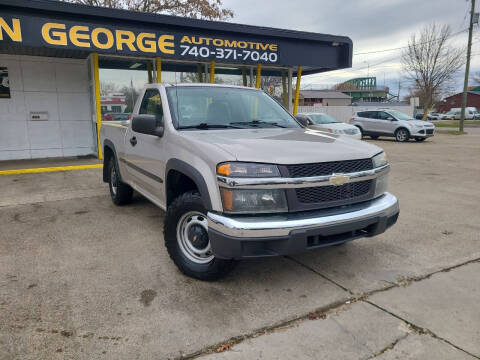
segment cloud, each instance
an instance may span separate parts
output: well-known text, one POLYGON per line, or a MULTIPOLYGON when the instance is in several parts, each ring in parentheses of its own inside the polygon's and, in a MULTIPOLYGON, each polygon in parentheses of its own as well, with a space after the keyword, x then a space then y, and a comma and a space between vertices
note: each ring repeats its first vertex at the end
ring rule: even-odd
MULTIPOLYGON (((424 25, 433 22, 450 25, 453 33, 468 28, 469 1, 439 0, 434 1, 402 0, 304 0, 300 1, 274 0, 224 0, 224 4, 235 12, 234 22, 246 24, 348 36, 353 40, 354 53, 373 51, 405 46, 412 33, 419 32, 424 25)), ((371 66, 369 75, 376 75, 382 84, 384 75, 392 79, 401 77, 401 50, 383 53, 354 56, 352 69, 314 75, 305 77, 305 83, 319 82, 332 83, 359 76, 367 76, 369 63, 371 66), (378 63, 382 63, 377 66, 372 66, 378 63)), ((466 46, 467 36, 465 33, 452 39, 451 43, 466 46)), ((480 71, 480 55, 472 59, 472 71, 480 71)), ((473 47, 472 54, 480 54, 480 38, 473 47)))

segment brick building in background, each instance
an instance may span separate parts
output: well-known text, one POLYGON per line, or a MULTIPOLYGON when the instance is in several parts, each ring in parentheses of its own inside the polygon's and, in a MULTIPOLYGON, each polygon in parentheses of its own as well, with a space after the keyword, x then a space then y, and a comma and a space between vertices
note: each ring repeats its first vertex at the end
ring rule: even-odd
MULTIPOLYGON (((462 106, 462 97, 463 93, 457 93, 457 94, 447 97, 441 102, 436 106, 436 110, 441 113, 449 112, 451 108, 458 108, 462 106)), ((475 107, 480 111, 480 91, 469 91, 467 94, 467 107, 475 107)))

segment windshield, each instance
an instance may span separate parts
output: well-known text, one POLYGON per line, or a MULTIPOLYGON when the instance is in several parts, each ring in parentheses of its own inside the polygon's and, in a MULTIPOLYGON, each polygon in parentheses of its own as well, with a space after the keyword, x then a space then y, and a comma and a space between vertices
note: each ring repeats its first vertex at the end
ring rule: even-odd
POLYGON ((182 87, 167 87, 167 93, 171 112, 177 129, 198 129, 259 128, 300 128, 300 126, 286 110, 273 99, 263 92, 239 88, 217 87, 182 87))
POLYGON ((327 114, 308 114, 307 116, 311 119, 317 124, 324 124, 335 123, 339 123, 339 121, 327 114))
POLYGON ((394 116, 397 120, 415 120, 415 119, 408 115, 399 111, 393 110, 389 110, 389 113, 394 116))

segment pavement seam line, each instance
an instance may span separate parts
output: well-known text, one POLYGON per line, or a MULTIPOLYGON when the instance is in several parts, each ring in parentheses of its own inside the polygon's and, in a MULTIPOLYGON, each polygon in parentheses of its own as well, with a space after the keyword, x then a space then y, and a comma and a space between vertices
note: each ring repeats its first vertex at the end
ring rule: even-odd
POLYGON ((284 257, 307 269, 352 295, 346 302, 336 302, 305 314, 278 323, 273 325, 260 328, 250 333, 235 336, 215 344, 207 346, 189 354, 177 356, 173 359, 194 359, 207 354, 215 353, 215 349, 226 344, 228 345, 226 351, 231 350, 232 347, 246 340, 255 338, 262 335, 271 333, 277 330, 284 328, 289 327, 306 320, 312 315, 319 317, 318 315, 330 311, 336 310, 352 304, 358 301, 362 301, 366 302, 406 323, 413 329, 427 331, 433 336, 470 355, 475 358, 480 359, 455 345, 437 336, 427 329, 422 329, 400 317, 370 302, 367 298, 377 293, 387 291, 393 288, 404 287, 408 286, 412 283, 421 281, 429 278, 433 275, 442 272, 446 272, 468 264, 480 261, 480 258, 470 260, 431 273, 421 277, 416 277, 408 278, 400 284, 390 283, 393 285, 380 289, 376 289, 363 294, 355 295, 352 291, 307 265, 289 256, 284 257))
POLYGON ((324 319, 329 315, 333 314, 358 301, 355 297, 346 301, 338 301, 328 305, 318 308, 315 310, 278 323, 277 324, 260 328, 248 333, 231 337, 223 341, 217 343, 213 345, 209 345, 201 349, 191 353, 178 356, 172 359, 178 360, 193 359, 216 352, 216 349, 223 345, 227 345, 229 351, 232 347, 243 342, 243 341, 256 338, 260 336, 272 333, 276 331, 295 326, 301 322, 307 320, 314 321, 312 320, 324 319))
POLYGON ((335 281, 329 278, 323 274, 311 267, 301 262, 294 258, 289 256, 285 256, 285 258, 290 260, 295 263, 307 269, 326 280, 352 295, 354 295, 354 294, 351 290, 347 288, 335 281))
POLYGON ((476 359, 480 359, 479 357, 443 338, 439 336, 429 329, 427 328, 423 328, 411 322, 392 312, 373 302, 367 299, 363 299, 363 301, 390 315, 402 321, 408 325, 414 331, 419 334, 424 334, 428 335, 449 345, 471 356, 476 359))

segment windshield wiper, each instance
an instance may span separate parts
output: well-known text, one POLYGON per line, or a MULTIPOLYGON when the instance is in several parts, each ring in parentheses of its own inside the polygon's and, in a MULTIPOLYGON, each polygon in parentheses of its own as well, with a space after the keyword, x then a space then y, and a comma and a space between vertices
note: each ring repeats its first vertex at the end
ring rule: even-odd
POLYGON ((282 128, 285 128, 285 126, 281 125, 276 122, 272 122, 261 120, 253 119, 252 121, 248 122, 233 122, 229 124, 233 124, 242 125, 252 126, 265 125, 269 125, 282 128))
POLYGON ((179 126, 178 128, 179 130, 184 129, 223 129, 230 128, 241 129, 240 127, 229 125, 220 124, 216 124, 200 123, 200 124, 184 126, 179 126))

